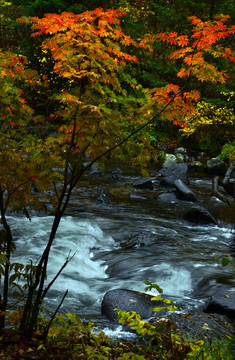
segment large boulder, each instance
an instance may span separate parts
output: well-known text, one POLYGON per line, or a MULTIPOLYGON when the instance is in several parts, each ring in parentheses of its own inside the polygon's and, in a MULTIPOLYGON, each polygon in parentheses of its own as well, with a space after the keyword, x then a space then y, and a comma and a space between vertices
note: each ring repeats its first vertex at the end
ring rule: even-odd
POLYGON ((184 183, 189 185, 189 181, 186 175, 187 171, 188 171, 188 167, 186 164, 180 163, 179 164, 175 164, 175 165, 162 168, 159 172, 159 176, 160 175, 164 177, 160 180, 160 184, 165 187, 174 187, 174 182, 176 179, 180 179, 185 182, 184 183))
POLYGON ((219 223, 217 221, 211 213, 205 208, 197 205, 193 206, 183 215, 184 220, 190 221, 199 224, 215 224, 219 223))
POLYGON ((151 301, 152 295, 145 294, 140 292, 123 289, 114 289, 116 290, 111 290, 106 293, 103 298, 101 306, 101 310, 102 314, 106 316, 110 321, 118 323, 118 318, 115 309, 120 309, 129 312, 134 311, 138 314, 144 319, 148 319, 156 314, 152 309, 157 306, 161 306, 163 302, 157 301, 151 301))
POLYGON ((217 293, 210 297, 207 301, 205 307, 204 312, 209 313, 213 313, 225 315, 229 318, 233 320, 235 320, 235 293, 231 292, 224 292, 220 293, 217 293))
POLYGON ((174 182, 175 187, 176 189, 176 193, 179 198, 183 200, 195 202, 199 202, 200 200, 196 194, 190 189, 188 185, 187 185, 180 179, 176 179, 174 182))
POLYGON ((187 165, 183 163, 178 163, 180 164, 171 165, 173 166, 164 167, 159 171, 159 175, 165 176, 169 176, 176 173, 179 175, 180 174, 186 174, 188 170, 188 166, 187 165))
POLYGON ((207 161, 207 167, 206 169, 209 174, 220 175, 224 175, 226 172, 226 165, 224 161, 218 158, 213 158, 207 161))

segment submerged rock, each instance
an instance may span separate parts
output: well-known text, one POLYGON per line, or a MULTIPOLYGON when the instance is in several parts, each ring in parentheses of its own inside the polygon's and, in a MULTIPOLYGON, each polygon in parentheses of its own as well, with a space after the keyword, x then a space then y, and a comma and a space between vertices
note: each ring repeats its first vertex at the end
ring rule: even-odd
POLYGON ((114 201, 115 199, 115 197, 107 190, 103 188, 101 188, 98 193, 96 197, 95 203, 96 201, 96 203, 106 205, 114 201))
POLYGON ((129 236, 127 240, 124 241, 120 244, 122 248, 126 248, 126 249, 139 247, 151 245, 151 244, 156 243, 158 238, 157 235, 151 233, 145 232, 139 232, 141 233, 134 234, 129 236))
POLYGON ((153 190, 153 184, 151 180, 147 178, 141 178, 137 180, 133 183, 133 187, 138 188, 144 189, 148 189, 153 190))

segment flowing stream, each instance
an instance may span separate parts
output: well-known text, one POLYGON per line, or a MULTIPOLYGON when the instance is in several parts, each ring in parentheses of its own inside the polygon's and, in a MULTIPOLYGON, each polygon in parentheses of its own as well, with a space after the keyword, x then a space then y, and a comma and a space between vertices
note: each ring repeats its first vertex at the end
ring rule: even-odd
MULTIPOLYGON (((51 312, 55 311, 65 291, 69 291, 61 309, 62 312, 76 312, 82 319, 91 320, 103 327, 107 326, 107 322, 101 314, 100 308, 103 295, 110 289, 122 288, 143 291, 145 286, 142 282, 148 280, 162 287, 166 295, 188 300, 192 307, 201 306, 206 298, 220 289, 235 289, 229 268, 223 268, 221 264, 221 256, 228 253, 234 235, 232 230, 235 222, 232 210, 210 195, 211 179, 206 177, 189 177, 192 189, 205 201, 216 209, 219 224, 211 226, 194 225, 183 220, 183 213, 191 207, 193 203, 180 201, 169 203, 160 203, 156 196, 165 191, 160 185, 157 171, 152 173, 152 180, 154 184, 154 190, 136 190, 132 184, 140 175, 130 170, 122 173, 114 168, 102 174, 95 170, 90 176, 86 176, 78 189, 74 192, 67 212, 62 220, 51 252, 48 271, 48 282, 54 277, 69 255, 76 253, 49 292, 45 307, 51 312), (126 240, 129 236, 141 232, 156 234, 156 242, 148 246, 127 249, 120 247, 120 242, 126 240), (101 186, 108 190, 116 199, 106 205, 95 201, 98 192, 101 186)), ((19 216, 10 216, 9 220, 12 225, 17 250, 14 254, 15 261, 25 263, 37 261, 47 242, 53 218, 44 214, 32 214, 32 221, 19 216)))

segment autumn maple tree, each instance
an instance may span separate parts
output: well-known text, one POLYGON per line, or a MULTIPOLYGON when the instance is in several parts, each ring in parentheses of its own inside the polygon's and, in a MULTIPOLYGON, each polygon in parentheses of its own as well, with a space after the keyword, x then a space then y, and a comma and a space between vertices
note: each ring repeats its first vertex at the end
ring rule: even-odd
POLYGON ((176 49, 169 54, 169 59, 173 61, 178 61, 181 65, 176 75, 180 79, 181 87, 177 84, 168 84, 161 88, 146 90, 151 96, 151 101, 154 108, 160 104, 164 105, 169 102, 173 91, 174 97, 174 102, 166 110, 163 115, 168 120, 173 120, 175 124, 181 125, 187 128, 187 124, 184 120, 196 113, 195 105, 201 96, 199 91, 192 89, 194 81, 207 82, 213 84, 219 83, 224 84, 229 77, 226 71, 221 70, 215 65, 215 61, 220 58, 233 62, 235 61, 234 53, 229 46, 224 45, 223 40, 235 33, 235 26, 228 27, 226 23, 230 16, 219 15, 212 21, 204 22, 194 16, 188 19, 193 26, 191 36, 187 35, 180 35, 176 32, 164 33, 160 33, 155 35, 149 35, 147 38, 140 40, 139 47, 146 48, 150 47, 153 42, 160 41, 166 42, 176 49), (185 82, 181 81, 185 78, 185 82))
MULTIPOLYGON (((190 80, 194 77, 197 81, 226 82, 226 74, 207 61, 207 53, 216 58, 221 56, 231 61, 235 60, 231 51, 219 42, 234 31, 234 27, 228 28, 225 24, 227 17, 221 16, 213 21, 204 23, 195 17, 190 19, 193 26, 191 37, 175 33, 151 35, 136 41, 122 31, 120 19, 125 13, 120 10, 105 10, 99 9, 78 14, 69 13, 47 14, 41 19, 37 17, 18 19, 19 22, 31 24, 33 37, 42 36, 41 48, 43 56, 40 60, 44 64, 49 58, 53 66, 52 72, 62 85, 60 90, 53 92, 49 100, 54 102, 56 110, 50 116, 58 127, 58 135, 49 136, 44 140, 29 134, 28 127, 32 124, 44 126, 46 120, 34 115, 24 96, 27 86, 53 86, 52 82, 44 75, 39 75, 30 69, 26 59, 22 62, 15 54, 1 54, 0 80, 5 93, 0 99, 1 131, 0 129, 1 165, 4 170, 0 184, 0 201, 2 221, 5 229, 9 234, 9 240, 1 258, 1 271, 5 280, 4 295, 5 301, 1 301, 1 312, 6 314, 10 267, 14 269, 10 261, 13 239, 6 217, 8 209, 22 211, 29 217, 28 206, 42 208, 45 199, 51 203, 54 219, 47 245, 37 264, 31 272, 20 326, 20 330, 26 330, 30 337, 36 324, 42 300, 52 283, 45 285, 49 254, 61 219, 68 205, 72 191, 77 185, 81 177, 96 161, 113 155, 123 160, 128 157, 132 164, 147 167, 156 150, 152 147, 148 133, 144 130, 158 117, 186 127, 184 118, 195 112, 195 103, 200 99, 200 92, 190 88, 190 80), (175 47, 170 59, 180 61, 182 65, 178 73, 180 84, 171 84, 155 89, 144 89, 126 72, 127 64, 137 62, 137 58, 132 52, 133 48, 139 47, 145 51, 153 51, 154 41, 167 41, 175 47), (92 158, 88 164, 83 164, 83 157, 88 152, 92 158), (54 195, 47 194, 48 189, 54 189, 54 195), (63 172, 55 170, 63 167, 63 172), (184 84, 181 79, 187 77, 184 84), (36 186, 37 194, 33 193, 36 186)), ((1 326, 5 322, 3 314, 1 326)))

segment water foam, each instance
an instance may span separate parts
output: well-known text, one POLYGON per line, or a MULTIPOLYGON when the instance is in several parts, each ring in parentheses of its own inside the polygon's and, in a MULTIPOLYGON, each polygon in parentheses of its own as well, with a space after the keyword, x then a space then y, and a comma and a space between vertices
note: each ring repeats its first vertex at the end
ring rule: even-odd
MULTIPOLYGON (((104 261, 100 260, 93 261, 91 254, 93 248, 100 249, 111 248, 115 246, 114 240, 109 236, 105 235, 98 225, 87 220, 81 221, 69 216, 67 216, 62 219, 50 254, 48 268, 48 282, 55 276, 66 260, 69 254, 74 255, 72 259, 68 264, 54 286, 59 290, 63 291, 69 288, 73 293, 90 293, 91 291, 87 280, 92 279, 105 279, 107 276, 105 271, 107 267, 104 261)), ((31 261, 36 262, 46 246, 48 240, 53 218, 48 217, 33 217, 31 222, 24 218, 18 217, 9 218, 13 225, 16 242, 17 251, 13 255, 13 260, 25 264, 31 261)))

